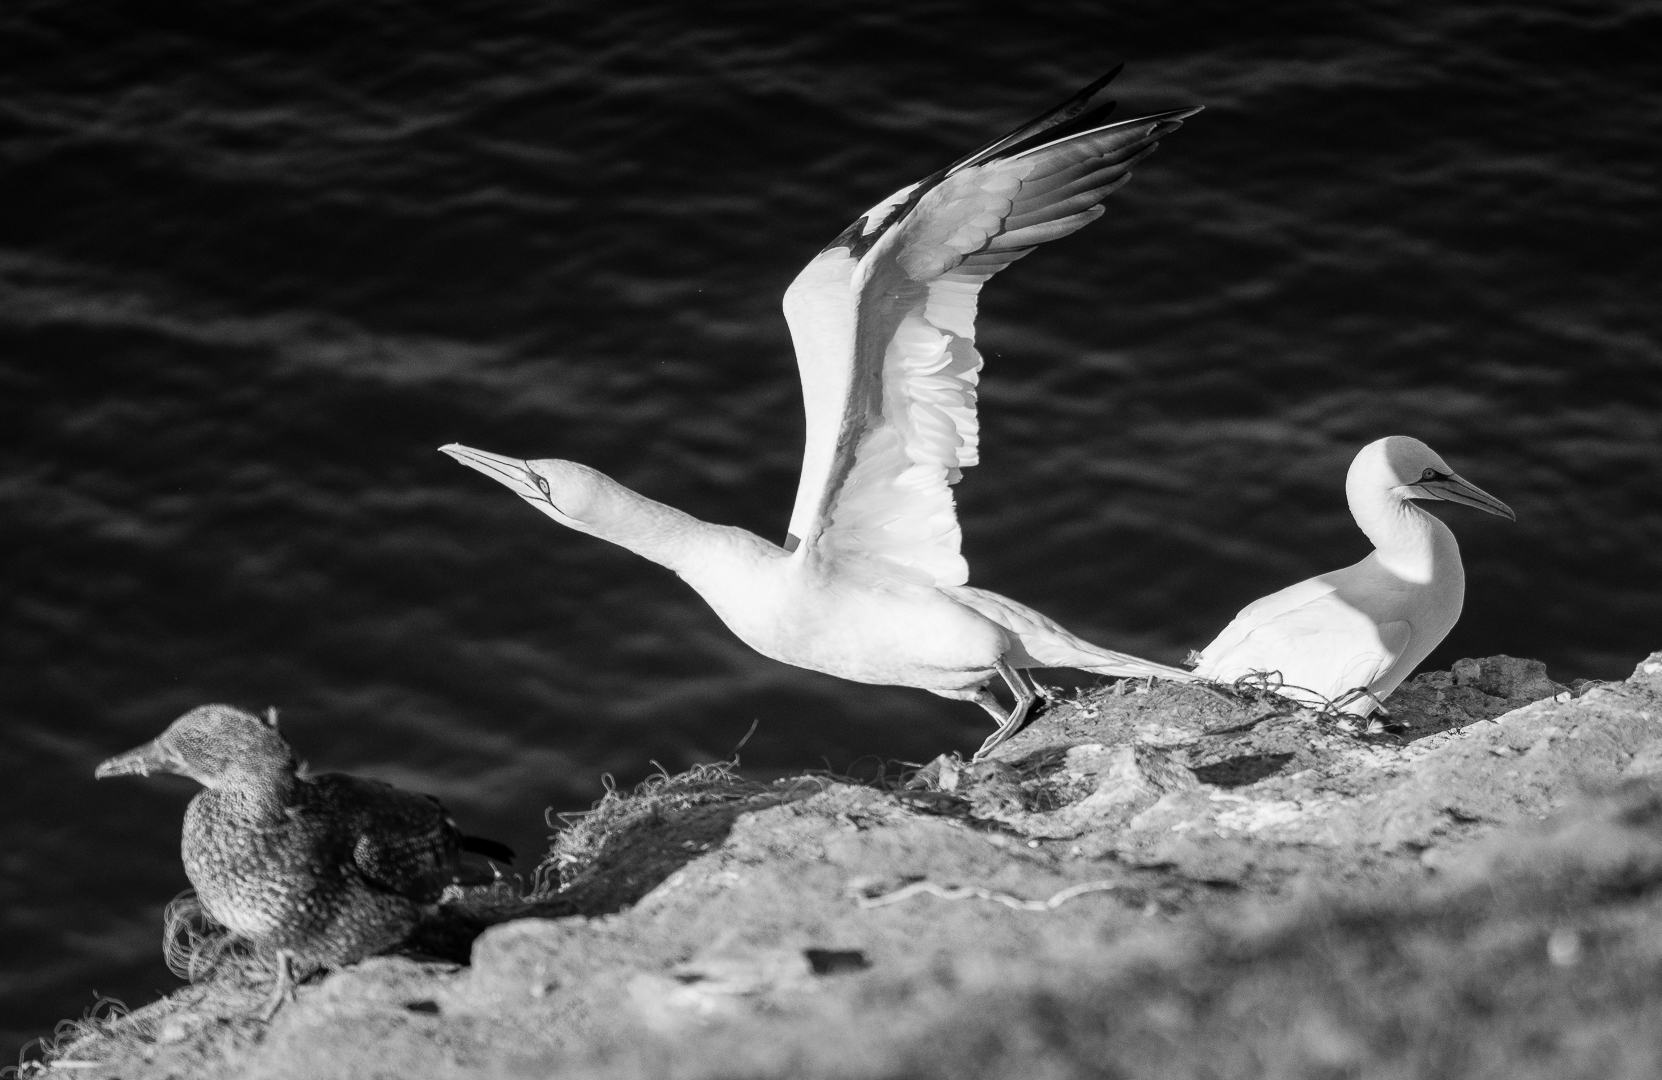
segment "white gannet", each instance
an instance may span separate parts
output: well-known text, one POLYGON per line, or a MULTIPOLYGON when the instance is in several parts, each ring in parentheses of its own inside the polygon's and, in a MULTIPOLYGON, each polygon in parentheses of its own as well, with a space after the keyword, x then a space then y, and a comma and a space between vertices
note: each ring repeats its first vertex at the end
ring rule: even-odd
POLYGON ((678 573, 741 640, 771 659, 865 683, 907 686, 982 705, 999 724, 977 757, 1015 733, 1041 690, 1021 669, 1065 666, 1113 676, 1194 679, 1190 673, 1091 645, 1036 611, 970 585, 950 488, 977 459, 976 383, 983 362, 973 343, 978 292, 987 279, 1043 242, 1073 233, 1103 213, 1099 203, 1196 107, 1104 125, 1114 103, 1095 100, 1117 69, 1043 115, 879 203, 851 225, 800 272, 783 299, 803 386, 807 436, 799 487, 784 547, 742 529, 709 524, 629 490, 591 468, 565 460, 523 461, 451 443, 442 452, 504 484, 556 522, 623 546, 678 573), (1001 676, 1015 698, 1006 712, 986 687, 1001 676))
POLYGON ((1341 711, 1361 717, 1370 714, 1447 635, 1460 617, 1466 580, 1455 536, 1445 524, 1412 504, 1412 499, 1441 499, 1517 520, 1509 507, 1459 476, 1428 446, 1412 437, 1392 436, 1368 444, 1355 456, 1346 478, 1346 494, 1350 512, 1376 550, 1351 566, 1306 580, 1249 604, 1199 655, 1194 674, 1219 682, 1231 682, 1245 675, 1279 673, 1283 695, 1315 705, 1333 704, 1341 711))

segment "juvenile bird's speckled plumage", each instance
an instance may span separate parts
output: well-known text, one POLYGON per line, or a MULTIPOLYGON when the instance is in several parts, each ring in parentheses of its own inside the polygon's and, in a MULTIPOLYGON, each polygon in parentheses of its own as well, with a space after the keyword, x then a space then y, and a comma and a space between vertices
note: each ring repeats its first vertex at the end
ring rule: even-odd
POLYGON ((181 716, 156 740, 100 764, 98 777, 164 770, 191 777, 205 785, 186 810, 181 847, 185 870, 205 911, 232 933, 279 960, 279 995, 290 967, 299 975, 344 964, 387 950, 405 939, 446 886, 463 878, 462 852, 471 850, 509 862, 513 854, 500 844, 463 835, 438 801, 379 782, 343 774, 301 775, 292 751, 271 723, 225 705, 206 705, 181 716))

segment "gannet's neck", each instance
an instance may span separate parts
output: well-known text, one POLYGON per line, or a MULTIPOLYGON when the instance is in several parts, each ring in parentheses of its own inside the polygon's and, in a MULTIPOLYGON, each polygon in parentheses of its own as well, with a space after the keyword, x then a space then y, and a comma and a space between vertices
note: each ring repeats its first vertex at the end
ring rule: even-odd
POLYGON ((1457 561, 1457 546, 1452 533, 1441 521, 1414 505, 1382 455, 1358 455, 1347 477, 1346 490, 1349 507, 1360 529, 1374 545, 1376 562, 1397 577, 1418 584, 1430 583, 1451 553, 1457 561))
POLYGON ((696 586, 715 564, 729 564, 735 559, 759 562, 786 555, 782 549, 740 528, 714 525, 638 493, 605 477, 604 482, 585 509, 583 520, 560 518, 562 523, 618 545, 670 569, 696 586))
POLYGON ((1442 522, 1415 506, 1407 499, 1390 496, 1386 497, 1365 508, 1359 508, 1353 501, 1351 508, 1358 525, 1374 545, 1376 561, 1395 576, 1421 585, 1432 581, 1436 574, 1439 558, 1453 541, 1452 533, 1442 522))

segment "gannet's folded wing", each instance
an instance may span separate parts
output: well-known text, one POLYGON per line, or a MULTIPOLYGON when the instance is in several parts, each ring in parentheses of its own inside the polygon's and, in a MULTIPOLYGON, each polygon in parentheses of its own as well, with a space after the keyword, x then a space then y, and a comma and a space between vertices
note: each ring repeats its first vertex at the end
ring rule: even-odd
MULTIPOLYGON (((1225 683, 1253 673, 1279 674, 1286 696, 1318 705, 1337 700, 1353 688, 1368 687, 1394 667, 1411 640, 1411 626, 1405 621, 1377 622, 1344 600, 1331 583, 1316 577, 1262 599, 1242 611, 1202 656, 1194 674, 1225 683)), ((1365 713, 1374 707, 1365 698, 1345 710, 1365 713)))
POLYGON ((350 842, 352 863, 360 876, 373 887, 421 902, 435 901, 457 872, 461 835, 453 820, 435 800, 374 780, 335 772, 313 776, 305 792, 307 797, 327 807, 330 819, 339 822, 344 835, 341 839, 350 842))
POLYGON ((973 343, 979 288, 989 277, 1042 242, 1074 232, 1103 213, 1098 205, 1191 109, 1080 130, 1106 112, 1089 100, 1105 79, 1062 106, 874 207, 804 269, 786 292, 785 307, 801 372, 807 421, 805 458, 787 546, 801 543, 824 559, 872 561, 884 572, 938 585, 962 585, 968 577, 950 488, 977 459, 976 385, 982 360, 973 343))
POLYGON ((1307 579, 1260 598, 1239 611, 1232 621, 1202 650, 1195 662, 1195 673, 1204 677, 1227 681, 1237 677, 1241 672, 1225 677, 1218 674, 1220 662, 1236 650, 1254 631, 1287 613, 1333 593, 1336 587, 1322 576, 1307 579))

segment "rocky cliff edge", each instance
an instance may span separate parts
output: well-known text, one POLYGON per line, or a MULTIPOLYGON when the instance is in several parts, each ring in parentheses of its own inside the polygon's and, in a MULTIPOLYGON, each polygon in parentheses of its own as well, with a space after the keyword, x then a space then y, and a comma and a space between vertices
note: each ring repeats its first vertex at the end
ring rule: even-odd
POLYGON ((268 1026, 255 1019, 265 988, 251 969, 231 965, 138 1012, 69 1029, 36 1073, 86 1078, 657 1077, 1657 1077, 1662 1073, 1662 652, 1622 682, 1557 685, 1538 662, 1496 656, 1417 676, 1391 697, 1384 729, 1371 732, 1257 690, 1124 683, 1055 704, 986 763, 944 758, 889 784, 806 776, 763 786, 712 766, 613 795, 559 838, 536 896, 505 888, 457 899, 415 953, 375 958, 307 984, 268 1026))

